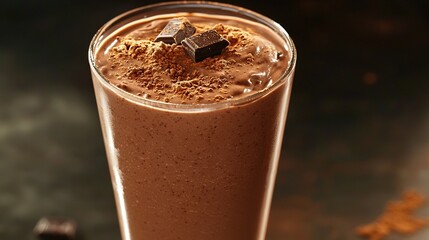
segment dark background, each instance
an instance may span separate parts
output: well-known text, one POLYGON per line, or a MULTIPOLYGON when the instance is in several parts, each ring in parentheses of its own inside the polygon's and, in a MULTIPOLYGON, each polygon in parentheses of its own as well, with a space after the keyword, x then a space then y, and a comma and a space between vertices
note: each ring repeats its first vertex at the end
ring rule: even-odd
MULTIPOLYGON (((399 198, 406 189, 414 189, 429 197, 429 1, 387 0, 350 1, 332 0, 295 0, 283 2, 257 1, 228 1, 256 11, 270 17, 285 27, 294 40, 298 51, 298 60, 281 158, 268 231, 268 240, 305 240, 358 239, 354 232, 355 227, 373 220, 381 213, 387 201, 399 198)), ((87 59, 87 51, 90 40, 100 26, 119 13, 154 1, 70 1, 2 0, 0 7, 0 239, 33 239, 31 231, 38 219, 43 216, 60 216, 75 219, 78 223, 80 239, 120 239, 110 182, 87 59)), ((392 235, 389 240, 402 239, 421 240, 429 238, 429 228, 407 237, 392 235)), ((429 218, 429 207, 418 210, 417 214, 429 218)))

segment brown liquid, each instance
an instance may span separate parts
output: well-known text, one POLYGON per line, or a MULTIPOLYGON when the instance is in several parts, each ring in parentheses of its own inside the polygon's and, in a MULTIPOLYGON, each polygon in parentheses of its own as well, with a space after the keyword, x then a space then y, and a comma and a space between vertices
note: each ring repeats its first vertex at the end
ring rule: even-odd
MULTIPOLYGON (((242 240, 263 239, 265 235, 265 227, 280 149, 290 92, 291 78, 267 95, 245 104, 206 111, 166 110, 139 103, 125 96, 119 89, 114 89, 93 74, 96 95, 115 193, 123 239, 171 240, 175 239, 190 240, 242 240)), ((288 67, 283 63, 283 71, 288 67)))

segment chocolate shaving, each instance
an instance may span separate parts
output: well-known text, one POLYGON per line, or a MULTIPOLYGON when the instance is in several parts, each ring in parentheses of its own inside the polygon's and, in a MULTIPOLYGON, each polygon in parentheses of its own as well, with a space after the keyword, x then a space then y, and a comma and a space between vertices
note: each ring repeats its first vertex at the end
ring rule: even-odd
POLYGON ((196 62, 201 61, 208 57, 214 56, 220 54, 224 48, 225 48, 230 44, 227 40, 223 38, 214 30, 209 30, 188 38, 186 38, 181 42, 186 51, 192 59, 196 62))
POLYGON ((192 26, 187 18, 181 17, 183 18, 175 18, 169 21, 162 31, 159 34, 156 38, 155 41, 161 41, 167 44, 174 44, 172 43, 180 44, 186 37, 190 37, 194 34, 196 30, 194 26, 192 26))
POLYGON ((71 240, 75 239, 76 235, 76 223, 71 220, 55 218, 50 218, 44 217, 39 220, 34 228, 33 233, 39 238, 45 240, 51 239, 60 240, 71 240))

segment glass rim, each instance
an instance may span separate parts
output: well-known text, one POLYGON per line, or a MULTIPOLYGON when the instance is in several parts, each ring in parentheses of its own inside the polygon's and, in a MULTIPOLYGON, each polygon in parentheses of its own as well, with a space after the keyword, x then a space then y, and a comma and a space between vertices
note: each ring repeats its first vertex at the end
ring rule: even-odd
MULTIPOLYGON (((173 111, 183 111, 198 112, 216 110, 241 105, 252 102, 267 95, 282 85, 289 79, 292 81, 291 75, 293 75, 296 63, 296 49, 292 39, 284 28, 279 24, 273 20, 263 15, 248 9, 235 5, 210 1, 170 1, 146 5, 130 10, 118 15, 107 22, 98 30, 91 40, 88 53, 88 59, 90 64, 91 72, 96 75, 97 81, 116 94, 135 103, 155 108, 173 111), (257 22, 275 31, 288 47, 290 57, 288 66, 279 78, 271 85, 264 89, 244 97, 217 102, 209 103, 186 104, 165 102, 157 100, 145 98, 126 91, 112 84, 104 77, 95 61, 95 54, 97 53, 98 47, 109 34, 104 37, 104 33, 111 27, 130 16, 134 14, 148 12, 152 10, 163 8, 166 9, 175 5, 175 11, 179 13, 181 9, 188 7, 194 7, 198 6, 206 9, 223 10, 226 12, 241 14, 235 17, 244 16, 254 20, 260 20, 257 22)), ((198 11, 198 13, 204 13, 204 11, 198 11)))

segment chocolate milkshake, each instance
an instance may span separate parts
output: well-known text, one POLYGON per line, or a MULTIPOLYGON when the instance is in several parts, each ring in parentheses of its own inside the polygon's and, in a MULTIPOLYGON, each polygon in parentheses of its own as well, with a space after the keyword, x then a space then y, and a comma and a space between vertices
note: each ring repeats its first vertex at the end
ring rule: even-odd
POLYGON ((93 40, 90 50, 90 60, 96 96, 117 205, 123 240, 153 239, 157 240, 178 239, 264 240, 269 209, 283 134, 296 56, 292 41, 283 30, 269 19, 247 10, 239 9, 245 13, 238 13, 235 6, 212 3, 167 3, 136 10, 121 16, 102 28, 93 40))

